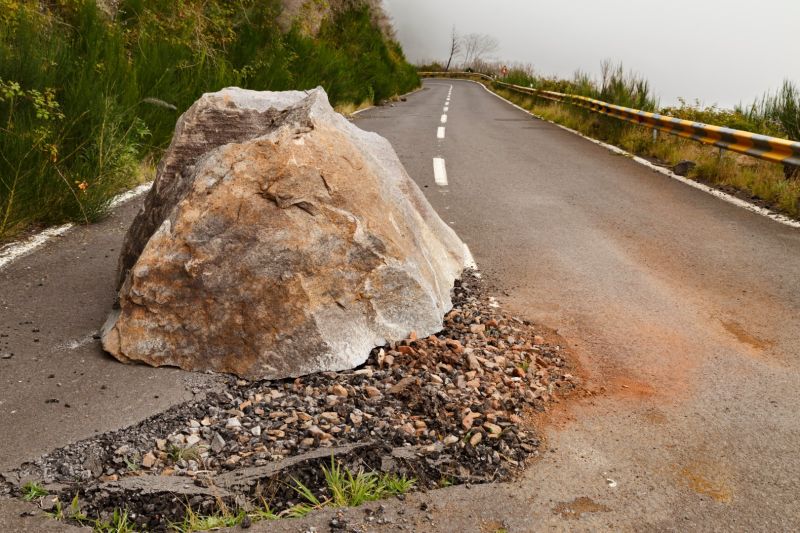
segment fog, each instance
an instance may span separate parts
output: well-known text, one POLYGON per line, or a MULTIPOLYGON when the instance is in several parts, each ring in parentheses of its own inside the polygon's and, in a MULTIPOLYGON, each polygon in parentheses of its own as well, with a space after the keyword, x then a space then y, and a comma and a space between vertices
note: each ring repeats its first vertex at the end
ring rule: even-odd
POLYGON ((561 1, 505 0, 383 0, 392 19, 400 41, 410 61, 446 60, 452 26, 461 34, 476 32, 492 35, 500 41, 497 60, 532 64, 538 74, 570 77, 578 69, 597 76, 601 61, 608 58, 623 63, 627 70, 634 70, 649 80, 662 105, 673 105, 679 97, 727 107, 740 103, 750 103, 766 91, 777 89, 786 77, 800 83, 800 0, 764 0, 757 2, 738 0, 581 0, 561 1))

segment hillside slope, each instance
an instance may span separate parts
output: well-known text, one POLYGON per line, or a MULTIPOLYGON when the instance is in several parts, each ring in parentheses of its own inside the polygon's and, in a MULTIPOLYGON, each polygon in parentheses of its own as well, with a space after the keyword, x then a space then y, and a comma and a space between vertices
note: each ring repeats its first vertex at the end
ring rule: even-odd
POLYGON ((53 224, 68 220, 91 221, 103 215, 110 197, 140 180, 141 161, 155 159, 170 139, 176 119, 200 94, 229 86, 266 90, 308 89, 322 84, 334 104, 357 104, 385 99, 416 87, 420 81, 395 40, 379 1, 371 0, 139 0, 60 0, 56 1, 0 0, 0 241, 33 224, 53 224))

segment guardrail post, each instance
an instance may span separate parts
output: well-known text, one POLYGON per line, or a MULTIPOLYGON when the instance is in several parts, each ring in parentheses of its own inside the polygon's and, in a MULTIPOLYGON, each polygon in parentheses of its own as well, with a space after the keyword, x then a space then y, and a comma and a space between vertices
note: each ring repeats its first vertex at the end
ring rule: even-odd
POLYGON ((657 142, 658 138, 658 129, 654 128, 652 130, 652 138, 653 142, 657 142))

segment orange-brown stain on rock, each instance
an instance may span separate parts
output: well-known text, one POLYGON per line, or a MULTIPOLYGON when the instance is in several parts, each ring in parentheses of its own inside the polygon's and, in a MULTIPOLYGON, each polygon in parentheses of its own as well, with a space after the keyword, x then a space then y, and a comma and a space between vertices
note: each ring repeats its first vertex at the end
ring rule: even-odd
POLYGON ((579 497, 569 502, 562 502, 558 504, 553 508, 553 512, 567 519, 580 519, 582 515, 586 513, 607 512, 612 510, 608 507, 598 503, 587 497, 579 497))

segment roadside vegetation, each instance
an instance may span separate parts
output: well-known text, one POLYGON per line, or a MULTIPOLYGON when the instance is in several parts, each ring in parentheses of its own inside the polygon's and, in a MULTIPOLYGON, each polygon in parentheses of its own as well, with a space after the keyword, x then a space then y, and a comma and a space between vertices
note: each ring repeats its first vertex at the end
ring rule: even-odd
MULTIPOLYGON (((585 135, 617 146, 660 165, 671 167, 684 160, 696 163, 687 177, 734 192, 794 217, 800 216, 800 173, 797 169, 763 161, 664 133, 658 133, 655 140, 651 129, 608 117, 574 106, 523 94, 488 84, 494 91, 538 116, 573 129, 585 135)), ((509 69, 505 77, 500 76, 500 63, 484 64, 480 72, 496 76, 504 82, 531 88, 584 96, 627 107, 664 114, 678 118, 800 141, 800 87, 787 80, 777 92, 767 94, 750 105, 727 109, 681 100, 677 106, 660 107, 647 80, 637 74, 625 71, 622 65, 606 61, 601 64, 599 80, 579 71, 570 79, 538 76, 530 66, 516 66, 509 69)), ((420 67, 420 71, 444 71, 440 64, 433 63, 420 67)))
MULTIPOLYGON (((321 469, 326 484, 322 492, 316 492, 294 478, 287 483, 297 495, 299 502, 279 513, 275 513, 266 499, 250 506, 248 510, 241 509, 231 510, 221 499, 217 504, 218 509, 214 514, 203 515, 196 512, 187 503, 185 516, 182 522, 172 524, 169 530, 179 533, 191 533, 238 526, 247 527, 256 522, 289 518, 300 518, 316 510, 328 507, 338 508, 359 506, 365 503, 405 494, 414 488, 416 480, 403 475, 379 473, 361 470, 353 472, 332 457, 329 466, 323 465, 321 469)), ((116 508, 111 515, 103 519, 92 519, 82 512, 77 493, 67 506, 57 499, 54 509, 47 514, 53 519, 63 521, 67 520, 92 528, 97 533, 133 533, 139 530, 128 511, 116 508)), ((28 484, 22 489, 25 500, 32 501, 48 495, 47 491, 37 485, 28 484)))
POLYGON ((122 0, 118 2, 0 0, 0 242, 33 225, 49 225, 67 221, 90 222, 102 217, 113 194, 151 178, 153 162, 169 142, 177 117, 203 93, 231 86, 262 90, 310 89, 321 84, 328 92, 332 103, 343 110, 354 109, 407 92, 419 84, 415 69, 407 63, 400 47, 377 19, 372 1, 343 2, 310 31, 300 18, 287 28, 277 24, 284 5, 280 0, 242 0, 235 3, 221 0, 122 0))

